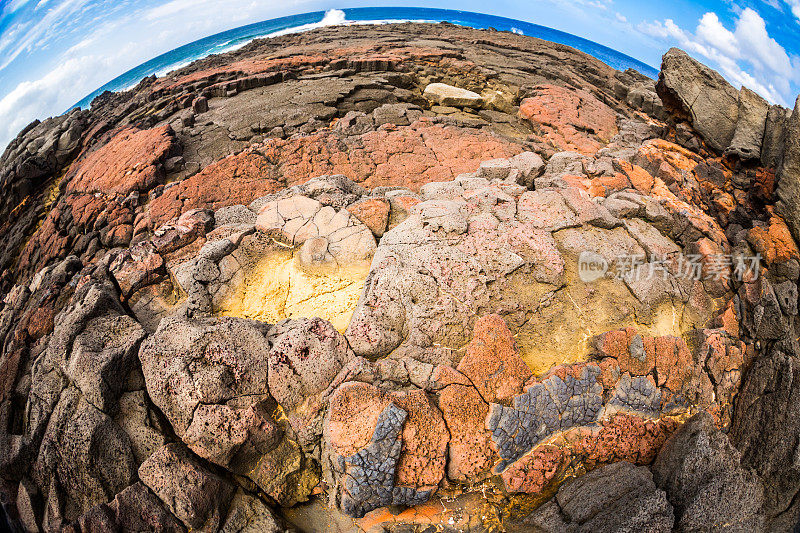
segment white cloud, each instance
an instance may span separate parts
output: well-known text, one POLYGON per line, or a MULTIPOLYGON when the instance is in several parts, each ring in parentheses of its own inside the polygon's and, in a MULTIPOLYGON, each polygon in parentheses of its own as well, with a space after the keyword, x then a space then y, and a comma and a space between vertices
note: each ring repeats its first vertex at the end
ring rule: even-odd
POLYGON ((797 58, 790 57, 784 48, 768 34, 765 22, 757 12, 749 7, 740 12, 732 30, 725 27, 714 12, 709 12, 703 15, 699 21, 694 33, 682 29, 671 19, 643 23, 637 28, 642 32, 660 39, 674 42, 691 54, 710 60, 710 66, 718 70, 733 84, 746 86, 773 102, 789 105, 794 100, 791 91, 791 82, 800 80, 797 58))
POLYGON ((129 49, 119 51, 117 55, 106 57, 88 55, 67 59, 42 78, 32 81, 23 81, 0 100, 0 140, 4 145, 35 117, 41 117, 42 109, 54 114, 61 112, 74 102, 74 90, 89 92, 87 88, 99 86, 102 82, 103 72, 113 66, 123 53, 131 53, 129 49))
POLYGON ((627 17, 618 12, 615 15, 616 19, 620 22, 625 23, 629 22, 628 21, 627 17))
POLYGON ((736 35, 724 27, 715 13, 709 11, 701 18, 696 31, 697 38, 711 46, 716 48, 721 52, 731 57, 738 57, 738 44, 736 35))
POLYGON ((792 13, 798 20, 800 23, 800 0, 785 0, 786 4, 790 8, 792 13))
POLYGON ((0 45, 0 57, 5 56, 0 63, 0 72, 24 52, 29 52, 35 48, 45 46, 48 42, 47 37, 58 34, 58 26, 74 23, 73 17, 79 14, 89 0, 65 0, 49 11, 35 24, 25 25, 21 36, 9 41, 4 40, 0 45))

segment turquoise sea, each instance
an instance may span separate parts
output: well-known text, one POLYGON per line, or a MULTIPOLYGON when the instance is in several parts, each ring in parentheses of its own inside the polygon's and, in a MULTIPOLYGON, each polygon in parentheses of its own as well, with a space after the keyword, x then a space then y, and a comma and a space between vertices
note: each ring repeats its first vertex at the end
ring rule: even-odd
POLYGON ((620 71, 631 67, 654 79, 658 77, 658 70, 638 60, 592 41, 561 31, 539 25, 508 18, 463 11, 426 8, 376 7, 372 8, 357 8, 308 13, 273 19, 239 27, 195 41, 154 58, 125 73, 88 95, 73 107, 87 107, 94 98, 105 91, 121 91, 136 85, 142 78, 155 74, 160 76, 203 57, 226 52, 243 46, 254 39, 313 29, 318 27, 342 24, 365 23, 383 23, 405 21, 430 22, 446 22, 480 29, 493 28, 503 31, 509 31, 571 46, 597 58, 620 71))

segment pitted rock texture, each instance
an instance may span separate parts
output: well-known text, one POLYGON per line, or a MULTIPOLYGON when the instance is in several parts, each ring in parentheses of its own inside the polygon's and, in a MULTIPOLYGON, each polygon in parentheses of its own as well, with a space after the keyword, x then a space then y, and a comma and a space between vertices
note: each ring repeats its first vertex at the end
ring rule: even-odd
POLYGON ((622 73, 567 47, 513 34, 439 24, 344 25, 254 42, 232 53, 210 57, 122 93, 101 95, 91 108, 29 125, 0 157, 0 162, 0 342, 0 500, 12 527, 26 531, 154 530, 275 531, 543 530, 547 531, 792 530, 800 518, 797 405, 798 246, 797 180, 800 157, 799 112, 768 104, 744 87, 739 91, 680 51, 667 53, 658 83, 630 70, 622 73))

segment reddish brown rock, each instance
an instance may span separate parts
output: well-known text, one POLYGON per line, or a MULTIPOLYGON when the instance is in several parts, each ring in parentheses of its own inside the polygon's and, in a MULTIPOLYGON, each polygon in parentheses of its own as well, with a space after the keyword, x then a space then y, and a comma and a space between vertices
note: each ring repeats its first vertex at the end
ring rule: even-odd
POLYGON ((329 400, 328 418, 326 427, 328 442, 339 455, 350 456, 367 446, 371 439, 379 416, 390 401, 380 390, 373 386, 365 383, 350 382, 339 386, 329 400))
POLYGON ((772 216, 769 221, 769 226, 755 226, 748 231, 747 236, 747 240, 768 264, 781 263, 792 259, 796 259, 800 258, 797 246, 785 222, 779 216, 772 216))
POLYGON ((450 441, 448 453, 447 474, 449 479, 461 482, 477 482, 489 472, 497 457, 491 446, 490 434, 483 427, 488 411, 488 406, 471 384, 446 384, 439 394, 439 406, 450 434, 450 441))
POLYGON ((395 392, 390 395, 391 402, 408 412, 408 416, 403 427, 402 436, 403 445, 396 473, 396 486, 413 487, 417 489, 428 489, 437 487, 444 476, 449 438, 449 434, 441 413, 432 403, 424 391, 414 390, 407 392, 395 392))
POLYGON ((155 251, 155 247, 150 242, 145 242, 136 245, 118 255, 109 267, 119 286, 123 296, 127 297, 143 287, 158 281, 160 277, 166 274, 163 258, 155 251))
POLYGON ((199 207, 215 209, 228 205, 248 204, 257 198, 282 189, 284 185, 276 181, 271 165, 259 152, 246 151, 222 159, 208 166, 199 173, 167 189, 151 203, 149 212, 151 227, 157 227, 184 212, 199 207))
POLYGON ((563 448, 556 446, 544 445, 537 448, 510 466, 502 473, 501 477, 507 490, 511 492, 519 492, 531 494, 540 494, 550 487, 553 482, 557 481, 565 462, 569 456, 569 452, 563 448))
POLYGON ((651 194, 655 182, 653 176, 641 167, 622 160, 617 160, 615 163, 623 174, 627 177, 632 186, 643 194, 651 194))
POLYGON ((376 197, 363 199, 356 202, 347 207, 347 210, 370 229, 376 237, 381 237, 386 230, 389 218, 390 202, 383 198, 376 197))
POLYGON ((532 376, 531 371, 518 354, 513 335, 500 315, 490 315, 478 319, 475 325, 473 339, 468 345, 466 354, 456 368, 469 378, 486 403, 509 403, 514 396, 522 391, 523 384, 532 376))
POLYGON ((617 134, 616 113, 590 93, 583 90, 571 90, 555 85, 542 85, 534 88, 533 95, 523 100, 520 106, 519 116, 542 130, 542 136, 559 151, 575 151, 589 155, 593 154, 602 146, 610 141, 613 136, 617 134))
POLYGON ((584 465, 588 469, 618 461, 626 461, 636 464, 647 464, 651 463, 666 440, 679 425, 677 421, 666 419, 650 420, 631 415, 619 414, 603 422, 597 431, 579 430, 579 434, 583 433, 571 447, 573 454, 580 457, 584 465))
POLYGON ((160 165, 173 148, 174 134, 170 126, 167 125, 149 130, 130 129, 120 132, 106 145, 92 153, 79 163, 74 176, 68 186, 68 190, 78 192, 102 192, 108 194, 119 194, 124 196, 133 191, 144 192, 155 186, 163 176, 163 170, 160 165))
POLYGON ((200 173, 169 188, 151 203, 150 210, 151 226, 156 227, 186 210, 197 207, 219 208, 226 205, 247 204, 259 197, 286 187, 303 183, 313 176, 342 174, 354 181, 368 187, 401 185, 418 192, 420 186, 428 182, 450 180, 458 174, 475 171, 482 160, 510 156, 522 152, 521 147, 487 133, 437 125, 423 120, 408 126, 380 129, 354 139, 330 130, 297 138, 271 140, 260 147, 231 156, 209 166, 200 173))

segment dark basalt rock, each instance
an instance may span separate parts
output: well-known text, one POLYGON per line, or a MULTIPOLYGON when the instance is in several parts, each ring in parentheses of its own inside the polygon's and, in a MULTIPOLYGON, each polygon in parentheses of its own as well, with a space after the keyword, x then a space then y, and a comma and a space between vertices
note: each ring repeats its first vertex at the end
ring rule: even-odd
POLYGON ((785 123, 785 133, 783 139, 784 147, 782 159, 777 176, 777 194, 779 201, 777 205, 778 210, 786 220, 795 238, 800 240, 800 97, 798 97, 793 111, 785 123))
POLYGON ((411 487, 395 486, 395 474, 402 444, 401 432, 408 413, 395 405, 390 403, 380 415, 370 444, 358 453, 347 457, 339 456, 338 466, 343 476, 343 485, 340 504, 345 513, 358 518, 362 517, 371 510, 390 505, 401 505, 412 506, 426 502, 431 495, 431 491, 419 491, 411 487))
POLYGON ((584 367, 580 379, 569 375, 564 381, 557 375, 531 387, 523 394, 514 397, 512 408, 497 404, 491 404, 486 424, 498 449, 502 461, 496 466, 496 472, 500 473, 508 466, 530 450, 537 444, 555 432, 577 426, 588 425, 596 420, 603 406, 602 389, 596 379, 601 370, 595 364, 584 367))
POLYGON ((677 531, 765 531, 765 517, 761 507, 764 501, 762 485, 753 471, 742 466, 739 453, 730 442, 725 434, 719 431, 710 415, 702 413, 696 415, 673 434, 665 444, 655 461, 652 468, 656 484, 666 492, 675 509, 677 531))
POLYGON ((664 491, 657 488, 653 481, 653 476, 646 467, 637 467, 627 462, 619 462, 596 470, 562 486, 554 499, 542 506, 523 520, 527 531, 554 533, 559 532, 569 533, 602 531, 629 532, 645 531, 655 533, 673 531, 673 510, 664 491))
POLYGON ((754 470, 763 479, 764 503, 764 512, 772 531, 787 530, 794 528, 800 509, 796 500, 800 487, 800 466, 797 461, 797 450, 800 445, 800 368, 796 351, 784 351, 774 347, 756 360, 746 378, 737 403, 734 421, 730 433, 730 440, 741 455, 741 464, 754 470))

